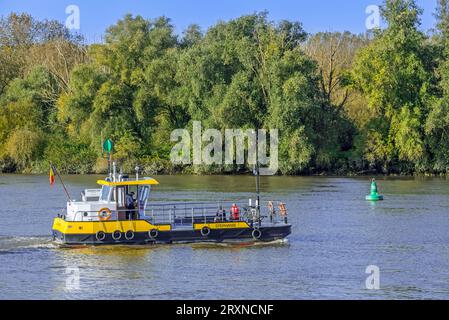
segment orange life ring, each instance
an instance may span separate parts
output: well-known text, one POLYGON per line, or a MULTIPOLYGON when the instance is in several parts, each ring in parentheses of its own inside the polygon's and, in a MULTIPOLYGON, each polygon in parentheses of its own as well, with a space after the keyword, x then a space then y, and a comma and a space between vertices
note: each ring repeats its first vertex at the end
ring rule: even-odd
POLYGON ((111 210, 108 208, 103 208, 98 211, 98 216, 100 221, 107 221, 111 218, 112 214, 111 210), (104 211, 105 212, 108 214, 105 216, 103 216, 104 211))

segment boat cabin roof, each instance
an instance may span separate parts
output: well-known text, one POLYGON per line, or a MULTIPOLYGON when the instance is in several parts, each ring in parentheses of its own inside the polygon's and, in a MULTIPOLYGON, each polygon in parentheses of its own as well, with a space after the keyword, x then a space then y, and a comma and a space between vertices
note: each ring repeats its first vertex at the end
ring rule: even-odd
POLYGON ((113 187, 116 186, 128 186, 147 185, 156 185, 160 183, 156 180, 152 178, 145 178, 141 180, 137 180, 119 181, 114 182, 103 180, 99 180, 96 182, 100 185, 113 187))

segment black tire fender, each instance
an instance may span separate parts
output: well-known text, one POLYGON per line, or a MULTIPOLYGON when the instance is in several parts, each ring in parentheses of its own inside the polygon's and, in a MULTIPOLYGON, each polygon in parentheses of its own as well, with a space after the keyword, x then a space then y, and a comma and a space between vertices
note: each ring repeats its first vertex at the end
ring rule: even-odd
POLYGON ((113 232, 112 235, 113 240, 118 241, 121 239, 122 235, 121 231, 117 230, 113 232))
POLYGON ((258 240, 261 238, 262 234, 263 233, 259 230, 261 229, 256 228, 252 230, 252 235, 253 239, 258 240))
POLYGON ((159 233, 160 232, 156 229, 153 229, 149 231, 148 234, 151 239, 156 239, 158 237, 159 233))
POLYGON ((104 240, 106 236, 105 232, 101 231, 98 231, 96 234, 96 238, 98 241, 102 241, 104 240))
POLYGON ((204 237, 206 237, 210 235, 211 231, 211 229, 209 227, 205 226, 202 228, 201 229, 201 235, 204 237))
POLYGON ((135 235, 134 236, 134 232, 131 230, 129 230, 125 232, 125 239, 128 240, 133 240, 135 235))

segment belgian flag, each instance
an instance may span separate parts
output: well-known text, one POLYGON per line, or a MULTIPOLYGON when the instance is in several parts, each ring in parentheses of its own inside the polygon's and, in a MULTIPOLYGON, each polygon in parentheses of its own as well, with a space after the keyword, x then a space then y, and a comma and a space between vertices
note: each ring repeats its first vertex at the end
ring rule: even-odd
POLYGON ((50 165, 49 178, 50 185, 53 185, 55 182, 55 173, 52 165, 50 165))

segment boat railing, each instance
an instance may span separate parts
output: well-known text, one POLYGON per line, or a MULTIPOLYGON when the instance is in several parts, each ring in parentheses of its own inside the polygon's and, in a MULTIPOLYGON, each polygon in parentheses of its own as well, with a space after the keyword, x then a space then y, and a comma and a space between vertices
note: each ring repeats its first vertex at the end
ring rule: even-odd
POLYGON ((265 213, 264 217, 268 219, 269 222, 277 224, 278 223, 282 223, 287 224, 288 222, 288 210, 285 203, 283 201, 277 200, 271 200, 269 201, 265 201, 261 203, 261 214, 265 213))
POLYGON ((176 202, 174 203, 153 203, 147 206, 145 212, 145 217, 151 222, 157 224, 169 224, 181 226, 191 225, 197 223, 208 223, 230 221, 234 222, 247 220, 246 213, 248 209, 246 204, 235 202, 176 202), (234 203, 239 207, 239 219, 232 219, 231 214, 231 208, 234 203))
POLYGON ((272 223, 287 223, 287 217, 278 210, 281 201, 271 201, 271 209, 268 201, 261 203, 260 212, 260 217, 257 217, 257 211, 255 207, 246 203, 227 201, 219 202, 197 202, 152 203, 145 208, 145 218, 156 224, 160 224, 191 225, 195 223, 229 222, 244 221, 255 221, 259 219, 272 223), (234 203, 239 207, 239 218, 235 220, 231 215, 231 208, 234 203))
MULTIPOLYGON (((144 219, 154 224, 167 224, 179 226, 190 226, 196 223, 230 222, 249 221, 253 222, 258 220, 275 224, 280 223, 287 223, 287 215, 282 213, 279 208, 282 201, 265 201, 261 203, 260 210, 260 216, 257 216, 257 211, 255 207, 241 202, 225 202, 186 202, 164 203, 152 203, 146 206, 145 210, 137 209, 126 209, 112 210, 108 221, 122 221, 140 219, 144 219), (233 219, 231 212, 231 208, 234 203, 239 207, 239 215, 238 219, 233 219)), ((97 217, 98 211, 78 211, 74 214, 73 221, 92 221, 92 217, 97 217)))

